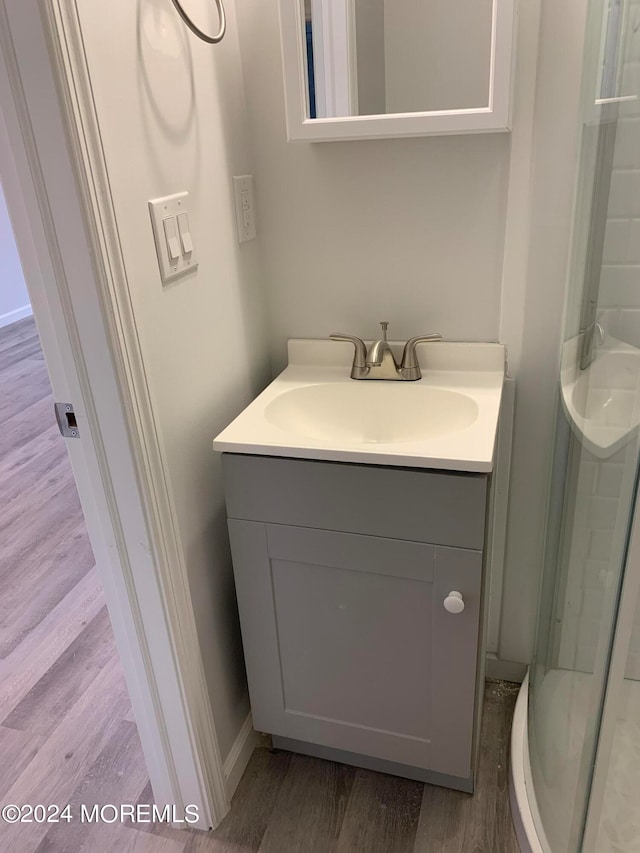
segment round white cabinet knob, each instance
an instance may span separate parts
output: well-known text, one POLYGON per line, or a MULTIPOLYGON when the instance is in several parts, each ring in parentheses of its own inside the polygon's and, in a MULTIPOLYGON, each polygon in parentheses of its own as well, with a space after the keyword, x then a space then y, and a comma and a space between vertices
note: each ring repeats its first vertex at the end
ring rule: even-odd
POLYGON ((451 591, 445 599, 444 602, 444 607, 449 613, 458 614, 462 612, 465 606, 462 594, 458 591, 451 591))

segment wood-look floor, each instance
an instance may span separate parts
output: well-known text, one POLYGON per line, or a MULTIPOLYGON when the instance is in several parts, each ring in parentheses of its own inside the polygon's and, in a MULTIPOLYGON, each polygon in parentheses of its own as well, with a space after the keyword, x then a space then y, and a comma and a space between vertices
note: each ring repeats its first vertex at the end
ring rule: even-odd
MULTIPOLYGON (((0 804, 71 804, 71 814, 78 815, 80 804, 152 804, 152 793, 64 445, 55 425, 50 388, 33 320, 28 319, 0 330, 0 804)), ((507 788, 508 736, 516 691, 513 685, 487 684, 480 768, 475 796, 310 758, 262 748, 256 750, 233 800, 231 811, 215 833, 173 829, 165 825, 33 823, 8 826, 0 822, 0 850, 15 853, 122 853, 129 850, 138 853, 330 853, 515 853, 518 849, 511 824, 507 788)))

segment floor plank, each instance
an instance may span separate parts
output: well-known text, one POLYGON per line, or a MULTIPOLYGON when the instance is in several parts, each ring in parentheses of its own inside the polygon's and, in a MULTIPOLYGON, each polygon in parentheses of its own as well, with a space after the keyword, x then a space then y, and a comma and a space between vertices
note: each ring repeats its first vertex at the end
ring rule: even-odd
MULTIPOLYGON (((157 836, 135 830, 124 830, 117 828, 114 832, 110 833, 105 832, 101 842, 101 846, 93 849, 90 853, 132 853, 184 853, 184 842, 157 836)), ((91 848, 81 847, 82 853, 91 848)))
POLYGON ((496 783, 497 790, 495 807, 496 811, 496 840, 499 851, 501 845, 503 853, 520 853, 520 848, 516 836, 511 814, 509 794, 510 760, 510 741, 511 727, 519 686, 508 683, 498 683, 494 682, 488 690, 488 703, 496 705, 496 714, 501 717, 501 723, 496 733, 496 752, 495 759, 489 755, 484 757, 485 764, 496 759, 498 769, 496 783))
POLYGON ((13 323, 6 327, 2 327, 8 331, 0 334, 0 352, 6 349, 13 347, 26 340, 30 340, 37 339, 37 331, 33 317, 28 317, 13 323))
POLYGON ((93 556, 82 521, 81 525, 62 524, 56 535, 51 537, 48 551, 46 539, 42 544, 43 548, 30 553, 27 565, 16 563, 16 572, 4 588, 0 611, 0 658, 5 658, 14 651, 54 608, 61 604, 93 567, 93 556), (24 595, 25 588, 29 590, 29 596, 24 595))
POLYGON ((472 851, 492 853, 518 853, 518 847, 511 820, 508 797, 508 751, 510 726, 518 685, 491 682, 486 685, 479 762, 474 796, 433 786, 425 786, 419 827, 416 836, 415 853, 429 853, 435 849, 448 853, 468 853, 472 851))
POLYGON ((6 727, 29 732, 45 738, 61 722, 75 698, 83 693, 107 663, 116 657, 115 644, 106 608, 104 606, 6 718, 2 723, 6 727))
POLYGON ((267 828, 272 819, 276 803, 289 769, 292 755, 286 752, 266 749, 256 749, 235 794, 231 811, 216 831, 210 835, 202 833, 191 833, 190 843, 185 848, 188 853, 251 853, 259 850, 267 828))
POLYGON ((20 412, 37 401, 51 396, 50 384, 46 372, 42 371, 39 362, 34 359, 29 359, 25 362, 14 363, 2 372, 3 386, 8 389, 0 398, 0 423, 9 417, 20 412))
MULTIPOLYGON (((23 445, 37 438, 40 434, 43 424, 49 423, 53 413, 53 401, 51 397, 43 397, 21 411, 17 411, 11 416, 2 421, 2 429, 0 433, 0 460, 3 460, 19 450, 23 445)), ((0 385, 2 381, 0 373, 0 385)))
MULTIPOLYGON (((64 807, 77 786, 86 775, 96 759, 114 735, 128 708, 129 702, 119 662, 113 659, 96 677, 89 688, 82 694, 5 795, 5 802, 18 804, 29 803, 57 804, 64 807)), ((48 831, 47 824, 31 823, 5 827, 8 843, 16 850, 34 850, 48 831)))
MULTIPOLYGON (((57 479, 69 473, 61 468, 60 461, 66 458, 66 448, 55 424, 47 412, 46 422, 40 424, 39 432, 26 441, 7 449, 0 460, 0 470, 1 476, 0 485, 4 499, 12 503, 19 498, 26 482, 30 482, 30 489, 39 486, 41 477, 50 476, 57 479)), ((72 482, 69 478, 65 476, 65 482, 72 482)))
POLYGON ((287 774, 283 782, 269 823, 259 849, 261 853, 280 853, 291 850, 328 851, 334 850, 341 830, 347 803, 356 775, 356 768, 292 753, 287 774))
POLYGON ((29 733, 10 729, 0 726, 0 754, 2 758, 2 771, 0 775, 0 802, 6 803, 5 794, 15 782, 25 768, 33 759, 37 753, 42 741, 41 739, 33 736, 29 733))
MULTIPOLYGON (((164 838, 177 841, 183 844, 188 843, 190 836, 185 835, 183 828, 175 827, 165 822, 141 823, 134 823, 131 819, 126 819, 125 825, 140 832, 144 832, 164 838)), ((151 785, 148 781, 145 787, 136 802, 136 806, 144 805, 153 807, 154 799, 151 785)), ((197 833, 195 837, 199 837, 201 833, 197 833)))
MULTIPOLYGON (((61 823, 53 825, 47 832, 37 848, 37 853, 78 853, 85 850, 102 851, 118 841, 121 849, 127 849, 132 840, 126 827, 103 822, 83 823, 78 819, 83 805, 90 810, 93 805, 102 806, 136 802, 147 781, 147 775, 139 760, 140 744, 135 724, 122 721, 115 730, 112 737, 68 800, 71 812, 75 819, 69 824, 61 823)), ((185 844, 176 841, 177 849, 182 850, 185 844)), ((135 829, 130 834, 139 834, 135 829)))
POLYGON ((92 569, 7 658, 0 662, 0 723, 13 710, 82 631, 86 625, 104 606, 103 592, 96 570, 92 569))
POLYGON ((40 355, 40 348, 38 340, 26 339, 18 345, 15 345, 0 352, 0 370, 7 369, 15 364, 40 355))
POLYGON ((336 853, 357 853, 362 850, 371 853, 404 853, 412 849, 418 825, 424 784, 364 770, 358 770, 336 848, 336 853))
POLYGON ((19 556, 32 544, 40 542, 55 531, 60 524, 72 517, 76 524, 81 520, 80 506, 77 502, 75 492, 69 494, 69 490, 74 488, 73 480, 69 478, 68 460, 65 452, 60 452, 53 460, 47 460, 46 470, 42 470, 34 465, 33 470, 24 472, 30 477, 32 484, 28 490, 24 489, 25 475, 17 478, 16 490, 18 494, 15 498, 3 491, 2 500, 4 507, 3 517, 1 523, 3 528, 2 543, 3 561, 10 558, 11 552, 19 556))

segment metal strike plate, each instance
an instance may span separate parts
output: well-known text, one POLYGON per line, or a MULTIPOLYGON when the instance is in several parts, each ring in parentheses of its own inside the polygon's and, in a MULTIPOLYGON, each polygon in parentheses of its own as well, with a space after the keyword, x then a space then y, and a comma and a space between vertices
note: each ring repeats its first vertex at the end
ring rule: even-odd
POLYGON ((64 437, 75 438, 79 438, 79 432, 73 405, 69 403, 54 403, 54 410, 60 433, 64 437))

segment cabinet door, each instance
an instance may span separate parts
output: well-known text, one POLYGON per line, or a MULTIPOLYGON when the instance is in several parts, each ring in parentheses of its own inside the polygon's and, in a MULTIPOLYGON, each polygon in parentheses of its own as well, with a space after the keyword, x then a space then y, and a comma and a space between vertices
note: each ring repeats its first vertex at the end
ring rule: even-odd
POLYGON ((255 727, 270 733, 465 778, 471 775, 470 763, 473 728, 481 569, 481 552, 438 547, 422 543, 230 519, 229 524, 244 645, 255 727), (463 593, 465 610, 455 616, 444 609, 443 600, 452 589, 463 593))

